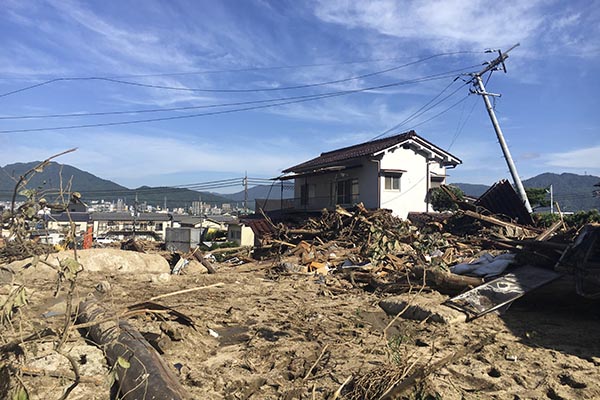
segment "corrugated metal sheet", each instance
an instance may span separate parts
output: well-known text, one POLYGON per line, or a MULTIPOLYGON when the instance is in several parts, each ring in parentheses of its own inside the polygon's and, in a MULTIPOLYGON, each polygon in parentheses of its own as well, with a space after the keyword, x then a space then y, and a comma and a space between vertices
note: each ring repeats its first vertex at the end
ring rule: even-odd
POLYGON ((513 219, 518 223, 524 225, 533 225, 533 221, 531 216, 528 212, 523 203, 511 184, 504 179, 497 182, 488 189, 474 204, 478 207, 482 207, 494 214, 501 214, 509 217, 513 219))
POLYGON ((245 225, 250 226, 256 236, 263 238, 271 236, 274 232, 273 228, 269 222, 265 219, 247 219, 242 221, 245 225))

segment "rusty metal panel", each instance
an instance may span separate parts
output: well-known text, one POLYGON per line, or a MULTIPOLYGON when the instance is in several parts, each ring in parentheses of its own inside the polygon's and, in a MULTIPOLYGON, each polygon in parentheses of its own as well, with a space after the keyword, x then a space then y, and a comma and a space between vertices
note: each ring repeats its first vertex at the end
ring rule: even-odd
POLYGON ((522 225, 533 225, 533 221, 531 216, 528 212, 523 203, 511 184, 505 179, 497 182, 488 189, 474 204, 478 207, 482 207, 494 214, 501 214, 509 217, 513 219, 518 223, 522 225))

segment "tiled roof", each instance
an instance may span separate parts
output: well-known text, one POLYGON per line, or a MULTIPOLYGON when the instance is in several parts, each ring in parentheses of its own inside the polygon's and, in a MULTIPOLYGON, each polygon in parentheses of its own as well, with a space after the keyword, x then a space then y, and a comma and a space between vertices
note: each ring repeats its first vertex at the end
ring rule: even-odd
POLYGON ((174 216, 173 219, 174 222, 178 222, 182 224, 189 225, 195 225, 200 223, 204 220, 203 219, 202 217, 194 216, 183 215, 179 216, 174 216))
POLYGON ((533 225, 533 221, 531 216, 525 207, 521 199, 516 192, 513 187, 506 179, 502 179, 493 185, 483 194, 479 198, 475 203, 476 206, 483 207, 494 214, 502 214, 516 219, 519 224, 528 225, 533 225))
POLYGON ((67 222, 71 221, 76 222, 90 222, 90 214, 86 212, 72 212, 70 213, 64 212, 57 214, 46 215, 46 220, 53 220, 57 222, 67 222))
POLYGON ((242 223, 247 226, 251 227, 255 235, 262 238, 263 237, 272 235, 275 232, 272 226, 265 218, 259 219, 255 219, 247 218, 249 219, 244 219, 240 221, 242 223))
MULTIPOLYGON (((133 215, 128 212, 101 212, 97 213, 91 213, 91 219, 95 221, 133 221, 134 219, 133 215)), ((171 219, 171 215, 164 213, 139 213, 137 217, 137 221, 167 221, 171 219)))
POLYGON ((230 223, 235 222, 237 221, 237 217, 230 215, 211 215, 206 217, 206 219, 211 220, 218 223, 230 223))
POLYGON ((416 135, 415 131, 411 131, 406 133, 359 144, 332 151, 321 153, 320 156, 282 171, 285 173, 292 172, 299 172, 334 163, 364 156, 372 154, 402 142, 416 135))
POLYGON ((285 173, 293 172, 297 173, 334 165, 339 162, 350 160, 374 154, 381 151, 404 142, 410 139, 418 138, 421 141, 431 147, 445 153, 447 153, 421 137, 417 135, 415 131, 410 131, 405 133, 400 134, 351 146, 328 152, 322 153, 320 156, 313 159, 289 168, 283 171, 285 173))

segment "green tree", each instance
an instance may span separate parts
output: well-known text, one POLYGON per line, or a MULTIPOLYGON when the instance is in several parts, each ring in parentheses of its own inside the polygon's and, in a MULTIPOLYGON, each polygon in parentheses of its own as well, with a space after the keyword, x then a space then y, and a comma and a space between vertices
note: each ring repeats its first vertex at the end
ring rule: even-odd
POLYGON ((464 200, 464 194, 462 190, 455 186, 449 185, 445 186, 452 194, 452 196, 440 188, 435 188, 430 191, 429 201, 435 211, 453 211, 458 209, 458 207, 454 200, 458 200, 460 201, 464 200))
POLYGON ((534 208, 539 207, 545 207, 550 206, 550 201, 548 198, 548 193, 546 188, 525 188, 526 194, 532 207, 534 208))

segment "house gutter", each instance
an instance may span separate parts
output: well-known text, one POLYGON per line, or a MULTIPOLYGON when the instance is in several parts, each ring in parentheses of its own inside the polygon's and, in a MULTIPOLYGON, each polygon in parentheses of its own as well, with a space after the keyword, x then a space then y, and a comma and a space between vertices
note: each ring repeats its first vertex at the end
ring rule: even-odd
POLYGON ((380 159, 371 159, 370 161, 377 163, 377 200, 376 205, 377 203, 377 208, 381 208, 381 198, 380 200, 381 194, 381 175, 380 177, 381 171, 381 166, 380 159))

